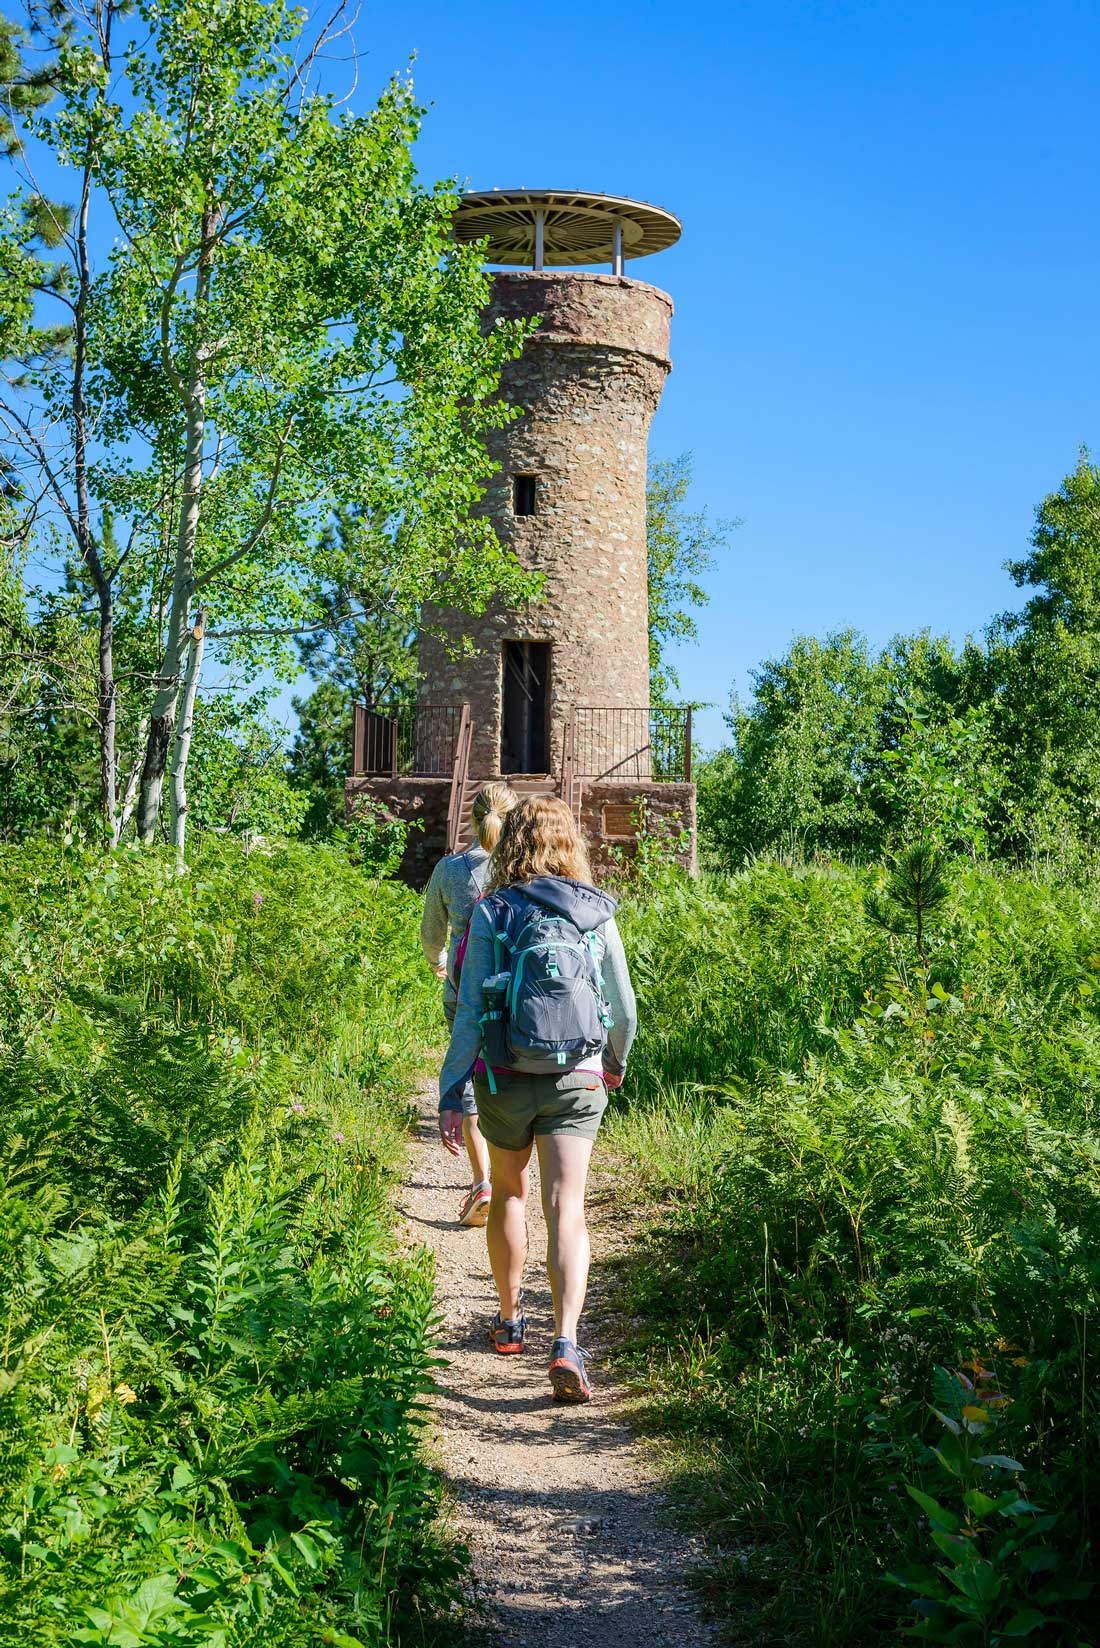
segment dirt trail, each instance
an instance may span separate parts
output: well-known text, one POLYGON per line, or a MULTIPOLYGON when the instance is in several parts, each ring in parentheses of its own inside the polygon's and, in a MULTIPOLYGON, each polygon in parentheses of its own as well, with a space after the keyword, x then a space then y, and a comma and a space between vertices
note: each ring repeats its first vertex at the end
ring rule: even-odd
POLYGON ((663 1524, 661 1495, 647 1450, 634 1439, 620 1412, 622 1397, 600 1365, 599 1261, 602 1243, 598 1214, 593 1222, 594 1284, 582 1328, 583 1340, 595 1356, 592 1404, 578 1408, 551 1403, 546 1373, 553 1324, 545 1272, 545 1228, 539 1206, 535 1163, 529 1217, 531 1249, 526 1286, 529 1350, 521 1357, 500 1358, 489 1347, 485 1331, 496 1306, 482 1230, 461 1230, 454 1223, 467 1165, 446 1155, 437 1139, 435 1095, 425 1091, 419 1096, 420 1124, 399 1202, 411 1240, 430 1246, 436 1257, 438 1303, 445 1320, 437 1413, 442 1469, 456 1500, 456 1520, 473 1553, 476 1596, 494 1620, 501 1648, 700 1648, 713 1640, 678 1577, 696 1553, 695 1541, 663 1524))

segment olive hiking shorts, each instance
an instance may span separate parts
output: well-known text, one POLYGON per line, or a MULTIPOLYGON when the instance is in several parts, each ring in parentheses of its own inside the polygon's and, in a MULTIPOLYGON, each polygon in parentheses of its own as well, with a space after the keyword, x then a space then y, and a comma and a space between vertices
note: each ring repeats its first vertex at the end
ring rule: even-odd
POLYGON ((574 1070, 557 1076, 499 1072, 494 1076, 497 1092, 492 1094, 485 1076, 475 1076, 474 1085, 481 1132, 490 1143, 500 1149, 523 1150, 538 1136, 569 1134, 595 1140, 608 1100, 607 1089, 598 1074, 574 1070))

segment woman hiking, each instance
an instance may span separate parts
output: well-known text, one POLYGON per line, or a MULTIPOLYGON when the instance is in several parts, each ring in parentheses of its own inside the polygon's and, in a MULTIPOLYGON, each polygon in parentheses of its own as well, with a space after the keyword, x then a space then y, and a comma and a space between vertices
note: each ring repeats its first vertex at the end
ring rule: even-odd
POLYGON ((527 1328, 520 1287, 527 1253, 526 1204, 531 1148, 537 1148, 548 1237, 547 1263, 556 1321, 548 1374, 555 1399, 587 1403, 591 1394, 583 1352, 577 1344, 578 1320, 585 1296, 590 1258, 584 1199, 591 1150, 607 1104, 608 1089, 621 1086, 636 1025, 636 1008, 612 898, 592 886, 588 854, 570 808, 557 797, 529 797, 509 811, 493 856, 485 893, 470 918, 451 1039, 440 1081, 440 1133, 447 1148, 456 1151, 463 1123, 451 1096, 472 1073, 481 1129, 492 1163, 492 1189, 486 1241, 500 1308, 488 1334, 498 1354, 522 1352, 527 1328))
MULTIPOLYGON (((472 911, 484 888, 490 855, 499 838, 504 818, 518 799, 505 783, 492 783, 476 793, 472 805, 472 817, 478 845, 466 852, 447 855, 436 864, 426 890, 421 926, 421 941, 426 957, 443 984, 443 1010, 449 1028, 453 1025, 457 995, 455 957, 472 911)), ((465 1226, 483 1226, 488 1218, 490 1195, 490 1169, 488 1155, 479 1128, 473 1085, 468 1078, 456 1083, 450 1100, 462 1118, 460 1131, 471 1164, 473 1184, 459 1207, 458 1224, 465 1226)), ((456 1156, 461 1153, 457 1137, 447 1145, 456 1156)))

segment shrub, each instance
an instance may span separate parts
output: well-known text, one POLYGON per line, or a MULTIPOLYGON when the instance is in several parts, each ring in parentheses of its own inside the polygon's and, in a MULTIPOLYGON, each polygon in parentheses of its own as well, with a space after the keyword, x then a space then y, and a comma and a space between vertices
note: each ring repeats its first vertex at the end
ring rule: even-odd
POLYGON ((423 1259, 400 1257, 389 1237, 386 1188, 402 1149, 403 1087, 435 1002, 416 959, 413 896, 351 867, 336 850, 295 846, 246 853, 238 843, 203 838, 185 880, 162 855, 119 852, 106 859, 42 841, 0 851, 0 1091, 6 1174, 0 1196, 0 1245, 6 1330, 0 1365, 4 1465, 0 1482, 0 1642, 109 1645, 379 1644, 416 1639, 453 1596, 458 1565, 433 1542, 436 1488, 420 1453, 421 1407, 431 1372, 431 1276, 423 1259))
MULTIPOLYGON (((689 1496, 726 1553, 708 1579, 746 1643, 887 1643, 919 1616, 926 1639, 992 1643, 1018 1614, 1049 1642, 1088 1642, 1084 1613, 1100 1474, 1093 1319, 1100 1289, 1097 1098, 1100 1069, 1100 901, 1094 892, 960 870, 922 935, 923 958, 904 922, 892 933, 866 911, 889 892, 887 874, 758 864, 735 878, 666 887, 624 921, 640 1002, 641 1030, 632 1109, 618 1107, 609 1141, 670 1208, 660 1239, 646 1230, 644 1259, 628 1274, 628 1304, 644 1328, 635 1352, 650 1372, 652 1421, 686 1440, 689 1496), (1027 1502, 1006 1533, 965 1552, 944 1584, 964 1602, 949 1610, 930 1580, 912 1608, 885 1572, 920 1573, 943 1558, 906 1487, 937 1498, 956 1458, 943 1444, 946 1382, 965 1408, 981 1373, 1004 1400, 975 1422, 998 1427, 994 1453, 1020 1462, 997 1483, 967 1479, 960 1490, 1027 1502), (995 1594, 976 1599, 964 1587, 994 1582, 970 1561, 999 1563, 995 1594), (929 1637, 935 1610, 957 1634, 929 1637)), ((971 1537, 960 1521, 944 1537, 971 1537)))

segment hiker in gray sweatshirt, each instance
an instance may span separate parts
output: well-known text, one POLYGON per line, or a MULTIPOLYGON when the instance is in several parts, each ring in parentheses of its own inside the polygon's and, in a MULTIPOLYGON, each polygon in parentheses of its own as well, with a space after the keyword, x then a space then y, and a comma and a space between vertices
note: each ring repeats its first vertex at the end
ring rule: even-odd
POLYGON ((440 1134, 447 1149, 457 1150, 463 1119, 455 1097, 472 1074, 481 1130, 489 1149, 493 1180, 486 1241, 500 1308, 487 1333, 497 1354, 522 1353, 527 1325, 522 1306, 522 1277, 527 1252, 526 1205, 530 1156, 537 1148, 548 1237, 547 1262, 556 1321, 548 1375, 556 1400, 585 1403, 590 1397, 584 1352, 577 1345, 578 1318, 585 1298, 590 1255, 584 1203, 590 1155, 608 1100, 608 1090, 621 1085, 636 1027, 636 1005, 615 916, 616 901, 592 885, 588 855, 571 808, 557 797, 531 796, 517 803, 507 816, 491 863, 485 894, 470 918, 449 1050, 440 1077, 440 1134))
MULTIPOLYGON (((420 939, 427 960, 443 983, 443 1009, 448 1027, 453 1026, 457 997, 455 960, 471 914, 484 888, 491 852, 499 838, 504 817, 518 799, 505 783, 493 783, 478 792, 473 801, 472 814, 477 844, 466 852, 447 855, 436 864, 425 893, 420 939)), ((460 1205, 458 1221, 461 1226, 485 1226, 490 1203, 490 1168, 487 1150, 480 1131, 472 1081, 468 1077, 456 1082, 450 1100, 462 1113, 462 1135, 473 1173, 473 1184, 460 1205)), ((461 1154, 457 1141, 452 1142, 452 1154, 461 1154)))

